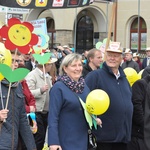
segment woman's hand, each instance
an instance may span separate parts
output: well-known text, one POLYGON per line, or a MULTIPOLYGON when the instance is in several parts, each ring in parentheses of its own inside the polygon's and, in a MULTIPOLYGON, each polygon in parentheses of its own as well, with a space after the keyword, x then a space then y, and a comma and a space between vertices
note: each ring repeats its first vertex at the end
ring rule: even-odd
POLYGON ((98 124, 101 128, 102 126, 102 122, 100 118, 95 118, 95 119, 97 123, 97 126, 98 124))
POLYGON ((57 145, 52 145, 48 147, 50 148, 48 149, 53 150, 62 150, 61 146, 57 145))
POLYGON ((33 106, 29 106, 30 108, 30 112, 35 112, 35 107, 33 106))
POLYGON ((1 109, 3 110, 0 110, 0 121, 3 121, 7 118, 9 110, 5 109, 1 109))
POLYGON ((42 94, 48 90, 49 88, 47 84, 46 84, 40 88, 41 92, 41 94, 42 94))
POLYGON ((97 116, 93 115, 90 116, 96 121, 97 125, 99 125, 102 129, 102 122, 100 118, 97 118, 97 116))

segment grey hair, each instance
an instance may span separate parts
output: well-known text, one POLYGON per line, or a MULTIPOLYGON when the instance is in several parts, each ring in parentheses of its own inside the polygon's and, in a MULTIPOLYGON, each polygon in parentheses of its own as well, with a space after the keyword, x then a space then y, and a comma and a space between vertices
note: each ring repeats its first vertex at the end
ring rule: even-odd
POLYGON ((79 59, 82 63, 82 55, 75 53, 70 53, 72 54, 67 54, 69 55, 65 56, 60 66, 59 71, 59 75, 61 76, 65 74, 65 72, 63 68, 65 67, 69 67, 67 66, 69 65, 74 61, 78 61, 79 59))

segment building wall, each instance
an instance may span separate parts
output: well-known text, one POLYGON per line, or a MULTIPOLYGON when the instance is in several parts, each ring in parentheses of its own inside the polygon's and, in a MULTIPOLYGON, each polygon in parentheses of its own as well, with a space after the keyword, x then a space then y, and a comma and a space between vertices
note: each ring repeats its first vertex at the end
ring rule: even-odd
POLYGON ((56 31, 56 35, 57 39, 56 37, 56 43, 59 43, 61 45, 70 45, 71 44, 72 46, 73 43, 72 30, 68 31, 70 30, 58 30, 56 31))
MULTIPOLYGON (((29 14, 23 14, 23 20, 26 21, 34 20, 40 18, 48 17, 53 18, 55 23, 56 37, 56 42, 62 44, 60 45, 68 44, 72 44, 74 43, 75 35, 75 29, 76 23, 78 20, 82 15, 81 11, 86 10, 88 14, 92 18, 94 26, 94 32, 99 32, 100 38, 99 36, 99 40, 103 40, 107 36, 109 29, 110 24, 110 20, 112 16, 112 9, 113 3, 103 3, 95 2, 89 6, 85 7, 78 8, 64 9, 50 9, 52 10, 36 9, 37 10, 32 9, 29 14)), ((117 41, 121 42, 121 46, 125 48, 125 47, 128 48, 130 43, 130 26, 133 20, 138 16, 138 12, 139 8, 138 6, 139 2, 140 1, 140 16, 145 20, 147 27, 147 46, 150 47, 150 19, 149 15, 150 11, 149 8, 150 0, 123 0, 118 0, 117 9, 117 16, 116 21, 117 23, 113 25, 112 30, 113 35, 110 39, 114 40, 114 35, 116 32, 116 41, 117 41)), ((0 13, 0 21, 5 22, 6 22, 5 15, 5 13, 0 13)))
POLYGON ((149 8, 150 0, 140 0, 140 9, 139 6, 138 7, 139 1, 137 0, 118 0, 118 4, 117 21, 117 40, 121 42, 123 47, 127 47, 128 49, 130 42, 130 26, 134 18, 138 17, 138 13, 139 13, 141 17, 145 20, 147 27, 147 47, 149 47, 150 45, 150 19, 149 15, 150 11, 149 8), (140 10, 140 14, 139 12, 140 10))

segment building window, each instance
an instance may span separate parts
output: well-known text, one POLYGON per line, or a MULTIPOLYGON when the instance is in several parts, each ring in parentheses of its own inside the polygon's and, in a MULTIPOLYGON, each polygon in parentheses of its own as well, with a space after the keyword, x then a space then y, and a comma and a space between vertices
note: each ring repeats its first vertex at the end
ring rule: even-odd
POLYGON ((49 48, 54 48, 56 43, 56 34, 54 20, 51 18, 47 18, 47 27, 49 38, 49 48))
POLYGON ((89 16, 85 15, 86 16, 81 17, 78 22, 77 25, 77 35, 76 44, 76 48, 77 52, 82 53, 86 50, 90 50, 89 49, 93 48, 93 37, 94 39, 93 33, 94 35, 93 30, 93 24, 92 20, 89 16))
POLYGON ((132 50, 136 50, 141 51, 139 50, 144 50, 146 49, 147 33, 147 29, 146 24, 143 18, 140 18, 139 25, 138 27, 138 18, 137 18, 135 19, 134 20, 131 25, 130 34, 130 47, 132 50))

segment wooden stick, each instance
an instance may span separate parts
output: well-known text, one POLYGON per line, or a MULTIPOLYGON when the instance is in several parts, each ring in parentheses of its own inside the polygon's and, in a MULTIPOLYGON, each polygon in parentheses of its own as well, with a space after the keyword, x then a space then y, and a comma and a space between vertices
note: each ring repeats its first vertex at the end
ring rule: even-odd
POLYGON ((43 71, 44 81, 46 85, 47 83, 46 82, 45 71, 45 67, 43 63, 43 71))
POLYGON ((0 93, 2 106, 2 109, 4 109, 4 105, 2 93, 1 80, 0 82, 0 93))
MULTIPOLYGON (((8 107, 9 99, 11 88, 12 83, 10 81, 9 86, 7 96, 6 104, 5 109, 9 108, 8 107)), ((13 64, 15 63, 16 60, 15 60, 17 53, 17 48, 16 48, 14 57, 13 64)), ((14 70, 14 65, 12 66, 12 70, 14 70)), ((6 119, 3 121, 6 122, 6 119)))
MULTIPOLYGON (((10 92, 12 83, 10 81, 9 86, 9 88, 7 96, 6 104, 5 109, 7 109, 9 100, 10 92)), ((14 64, 16 60, 16 58, 15 60, 17 53, 17 48, 16 48, 13 62, 11 63, 14 64)), ((14 65, 12 65, 12 70, 14 70, 14 65)))
POLYGON ((10 81, 9 85, 7 97, 5 109, 7 109, 9 100, 10 92, 12 83, 10 81))
MULTIPOLYGON (((106 51, 108 48, 111 35, 112 28, 115 14, 116 10, 115 12, 116 6, 116 2, 113 2, 113 4, 112 9, 110 22, 109 26, 108 35, 105 48, 105 51, 106 52, 106 51)), ((104 52, 104 62, 106 58, 105 57, 106 57, 106 53, 105 54, 104 52)))

